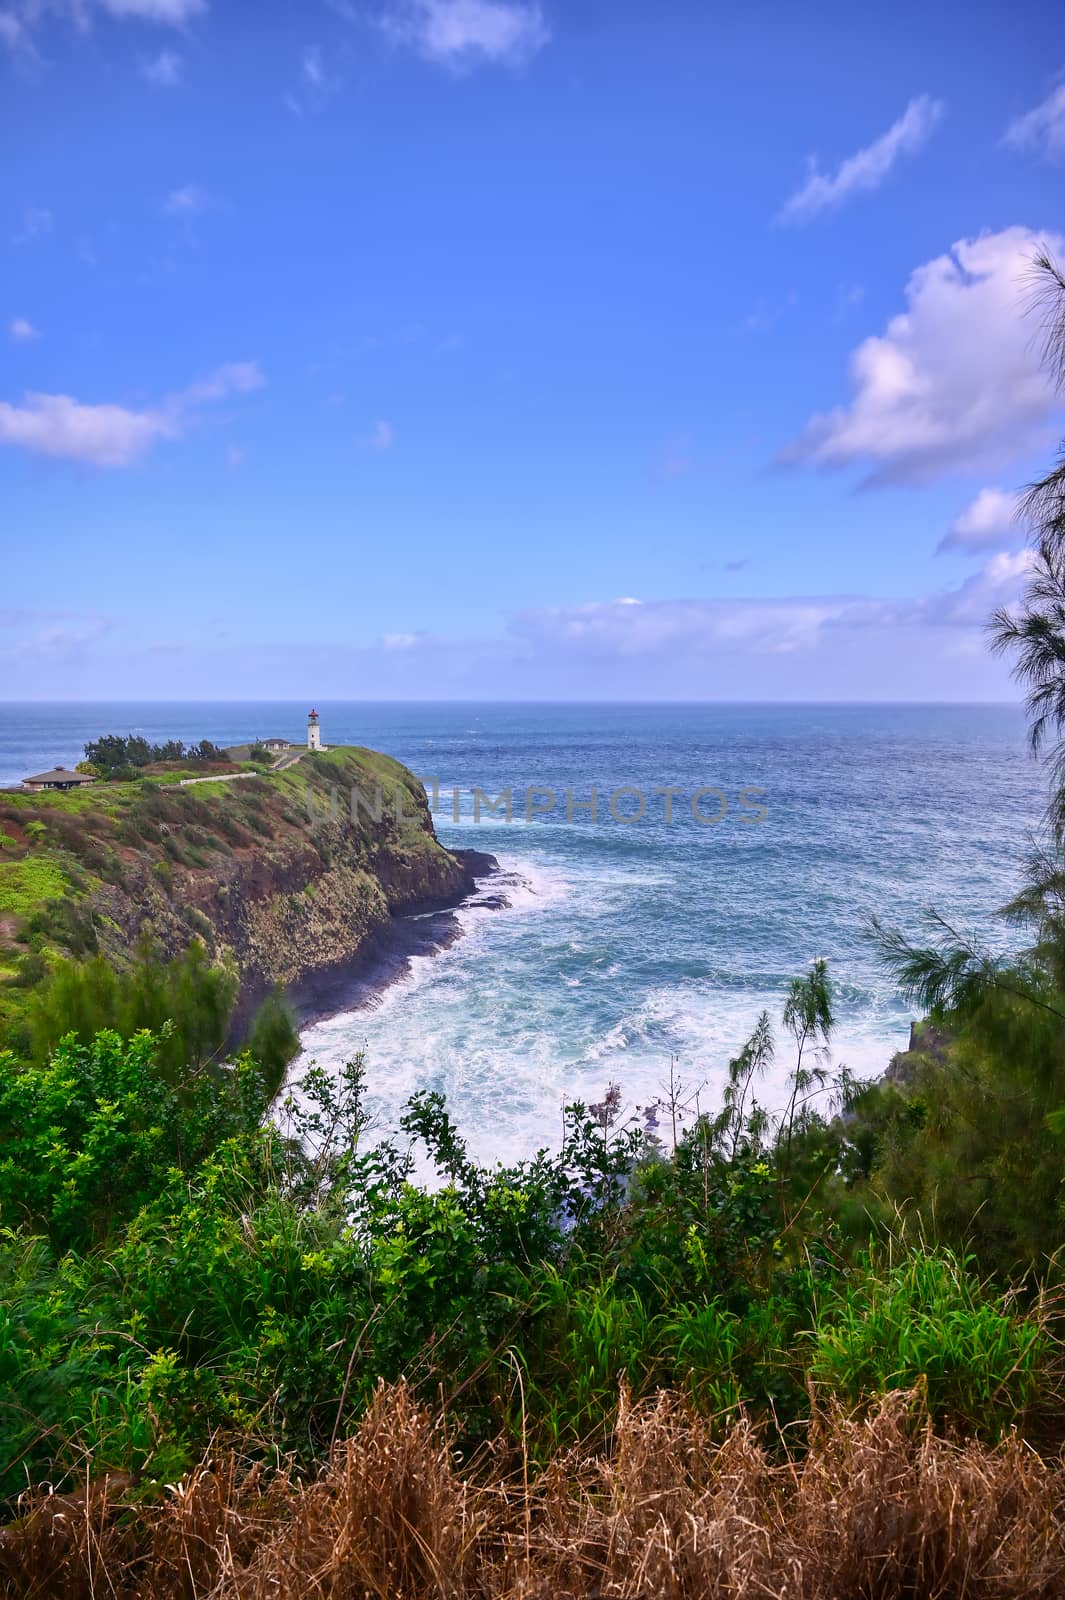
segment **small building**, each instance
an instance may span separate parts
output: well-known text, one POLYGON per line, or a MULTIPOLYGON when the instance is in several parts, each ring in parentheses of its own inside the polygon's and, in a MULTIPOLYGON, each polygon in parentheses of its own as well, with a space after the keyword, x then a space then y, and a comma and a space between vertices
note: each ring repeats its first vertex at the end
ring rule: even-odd
POLYGON ((290 740, 286 738, 276 737, 271 737, 255 741, 271 753, 279 753, 288 750, 291 744, 290 740))
POLYGON ((48 790, 57 790, 64 791, 92 784, 95 780, 91 775, 75 772, 61 766, 51 771, 25 778, 23 782, 23 789, 33 792, 48 790))

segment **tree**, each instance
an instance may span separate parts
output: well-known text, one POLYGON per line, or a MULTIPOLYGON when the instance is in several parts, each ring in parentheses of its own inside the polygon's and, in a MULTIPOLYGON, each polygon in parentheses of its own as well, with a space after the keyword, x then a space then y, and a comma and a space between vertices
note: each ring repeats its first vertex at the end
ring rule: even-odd
POLYGON ((103 775, 112 778, 120 775, 125 776, 154 762, 213 761, 224 759, 226 752, 206 738, 187 746, 180 740, 169 740, 155 746, 139 735, 120 736, 111 734, 89 742, 84 746, 86 762, 103 775))
MULTIPOLYGON (((85 962, 57 960, 50 977, 32 999, 30 1018, 34 1062, 42 1066, 59 1042, 71 1035, 87 1046, 100 1030, 113 1030, 126 1040, 146 1029, 156 1035, 156 1058, 171 1083, 180 1088, 223 1057, 235 1034, 233 1019, 239 981, 233 968, 212 964, 202 943, 194 939, 183 955, 164 962, 147 942, 141 945, 131 966, 119 972, 100 956, 85 962)), ((247 1042, 260 1065, 271 1094, 276 1093, 299 1046, 292 1012, 278 991, 265 997, 247 1030, 247 1042)))
MULTIPOLYGON (((1021 511, 1031 530, 1033 562, 1022 607, 1017 612, 1001 607, 990 621, 993 650, 1016 655, 1012 674, 1025 686, 1031 749, 1038 755, 1056 740, 1049 756, 1054 784, 1049 816, 1059 844, 1065 841, 1065 591, 1065 439, 1059 445, 1056 463, 1046 476, 1029 487, 1021 511)), ((1044 253, 1033 262, 1035 281, 1034 307, 1043 313, 1045 365, 1058 391, 1065 394, 1065 273, 1044 253)))

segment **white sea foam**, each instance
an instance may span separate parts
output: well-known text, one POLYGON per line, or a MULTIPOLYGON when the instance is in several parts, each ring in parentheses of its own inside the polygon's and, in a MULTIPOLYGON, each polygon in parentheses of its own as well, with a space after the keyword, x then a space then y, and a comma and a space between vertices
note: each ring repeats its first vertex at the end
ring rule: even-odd
MULTIPOLYGON (((303 1035, 304 1057, 335 1068, 358 1048, 366 1051, 370 1106, 380 1127, 395 1128, 409 1095, 421 1089, 442 1090, 475 1156, 512 1161, 559 1142, 563 1102, 598 1099, 610 1081, 619 1083, 626 1104, 648 1105, 666 1094, 671 1066, 704 1108, 718 1103, 727 1067, 764 1007, 778 1020, 786 983, 683 979, 640 988, 626 983, 626 963, 597 955, 596 941, 574 935, 569 921, 578 913, 593 926, 618 914, 618 894, 636 904, 642 887, 637 875, 580 864, 575 868, 507 856, 501 874, 484 888, 506 894, 508 910, 460 909, 461 937, 435 954, 412 956, 409 971, 385 990, 378 1005, 321 1021, 303 1035)), ((844 996, 835 1057, 860 1075, 881 1072, 892 1052, 906 1044, 907 1016, 899 1009, 867 1015, 865 1006, 844 996)), ((782 1044, 777 1062, 758 1091, 763 1105, 782 1101, 789 1058, 782 1044)))

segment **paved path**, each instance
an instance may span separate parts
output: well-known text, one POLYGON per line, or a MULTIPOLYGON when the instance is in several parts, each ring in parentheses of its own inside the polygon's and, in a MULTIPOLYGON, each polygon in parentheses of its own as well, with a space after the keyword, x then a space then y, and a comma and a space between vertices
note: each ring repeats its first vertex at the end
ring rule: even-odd
POLYGON ((177 786, 189 786, 197 784, 233 781, 257 777, 257 773, 240 772, 233 773, 210 775, 179 780, 177 786))
MULTIPOLYGON (((247 772, 239 772, 190 778, 179 780, 178 786, 188 786, 197 784, 233 781, 258 777, 259 773, 247 772)), ((268 769, 272 772, 280 772, 297 763, 304 752, 299 750, 294 753, 282 756, 268 769)))

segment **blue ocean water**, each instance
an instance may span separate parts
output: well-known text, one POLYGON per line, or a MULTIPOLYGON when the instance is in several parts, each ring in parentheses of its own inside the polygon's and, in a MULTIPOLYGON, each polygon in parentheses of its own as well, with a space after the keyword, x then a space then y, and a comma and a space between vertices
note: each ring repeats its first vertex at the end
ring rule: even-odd
MULTIPOLYGON (((409 764, 436 793, 435 820, 443 842, 490 850, 508 870, 508 910, 461 910, 463 936, 446 950, 421 958, 370 1007, 337 1015, 307 1030, 305 1050, 326 1065, 364 1048, 374 1111, 390 1127, 414 1088, 442 1089, 478 1155, 507 1158, 557 1141, 563 1100, 596 1098, 614 1080, 630 1103, 647 1104, 668 1080, 671 1061, 704 1106, 717 1100, 727 1063, 765 1006, 777 1022, 787 985, 816 956, 826 957, 838 988, 834 1059, 863 1074, 877 1073, 907 1040, 910 1013, 877 962, 870 917, 919 933, 922 910, 937 906, 961 928, 1002 944, 1008 935, 992 914, 1015 889, 1028 834, 1044 806, 1044 776, 1026 754, 1022 712, 1012 706, 327 704, 319 704, 325 742, 369 744, 409 764), (476 802, 474 788, 493 800, 511 790, 512 821, 476 802), (541 809, 525 821, 526 790, 541 809), (676 789, 668 821, 665 788, 676 789)), ((104 731, 233 742, 257 735, 303 736, 305 705, 0 705, 0 783, 78 757, 85 739, 104 731)), ((788 1065, 784 1048, 761 1098, 771 1104, 788 1065)))

